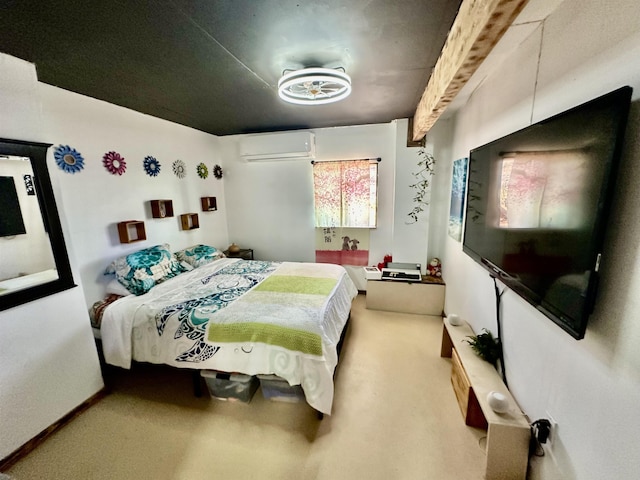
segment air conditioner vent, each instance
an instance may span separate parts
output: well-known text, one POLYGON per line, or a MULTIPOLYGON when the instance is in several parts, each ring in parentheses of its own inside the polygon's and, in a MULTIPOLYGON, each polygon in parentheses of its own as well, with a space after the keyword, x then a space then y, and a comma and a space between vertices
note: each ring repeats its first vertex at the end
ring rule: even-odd
POLYGON ((304 131, 296 132, 250 135, 243 137, 240 142, 240 155, 243 160, 251 162, 260 161, 297 160, 303 159, 310 160, 315 158, 315 136, 312 132, 304 131))

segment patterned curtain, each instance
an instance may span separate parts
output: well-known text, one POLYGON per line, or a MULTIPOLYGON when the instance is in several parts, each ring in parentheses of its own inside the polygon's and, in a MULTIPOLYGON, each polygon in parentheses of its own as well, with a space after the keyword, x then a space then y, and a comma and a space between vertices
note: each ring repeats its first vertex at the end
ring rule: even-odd
POLYGON ((315 163, 313 168, 316 233, 316 263, 334 263, 343 265, 368 266, 369 240, 369 228, 376 228, 377 208, 377 161, 364 160, 322 162, 315 163))
POLYGON ((346 227, 375 228, 377 215, 377 162, 366 159, 362 160, 328 162, 315 162, 313 168, 315 217, 316 227, 346 227))

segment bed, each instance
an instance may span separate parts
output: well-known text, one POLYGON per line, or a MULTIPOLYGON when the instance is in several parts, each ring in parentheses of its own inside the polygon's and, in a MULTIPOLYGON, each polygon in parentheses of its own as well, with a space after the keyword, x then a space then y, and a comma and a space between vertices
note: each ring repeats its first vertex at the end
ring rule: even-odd
POLYGON ((292 385, 301 385, 308 404, 322 414, 330 414, 333 400, 333 374, 338 361, 338 345, 350 313, 351 304, 358 291, 343 267, 331 264, 258 261, 226 258, 212 247, 214 254, 203 260, 196 255, 189 257, 182 251, 172 254, 166 244, 141 250, 144 261, 124 257, 115 261, 108 271, 116 274, 119 283, 135 293, 121 296, 113 295, 101 305, 99 331, 105 363, 129 369, 133 361, 169 365, 174 367, 198 370, 206 369, 255 375, 277 375, 292 385))

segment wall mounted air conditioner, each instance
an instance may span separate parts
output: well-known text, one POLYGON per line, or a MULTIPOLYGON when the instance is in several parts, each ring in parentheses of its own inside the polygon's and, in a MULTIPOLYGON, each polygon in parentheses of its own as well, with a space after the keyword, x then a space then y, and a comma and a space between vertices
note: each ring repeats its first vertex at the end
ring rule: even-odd
POLYGON ((305 159, 310 160, 315 159, 315 136, 312 132, 304 131, 292 132, 266 134, 248 135, 240 139, 240 155, 243 160, 251 162, 260 161, 293 160, 305 159))

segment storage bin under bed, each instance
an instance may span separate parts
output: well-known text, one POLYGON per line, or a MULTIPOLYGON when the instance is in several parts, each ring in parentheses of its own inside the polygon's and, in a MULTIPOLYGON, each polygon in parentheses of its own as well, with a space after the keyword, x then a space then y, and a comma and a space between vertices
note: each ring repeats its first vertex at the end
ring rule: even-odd
POLYGON ((294 403, 305 400, 304 392, 301 385, 291 385, 285 380, 275 375, 257 375, 262 391, 264 398, 275 401, 288 402, 294 403))
POLYGON ((237 373, 228 373, 209 370, 202 370, 201 375, 206 381, 211 396, 220 400, 239 401, 245 403, 249 403, 257 389, 259 384, 258 379, 254 376, 237 373))

